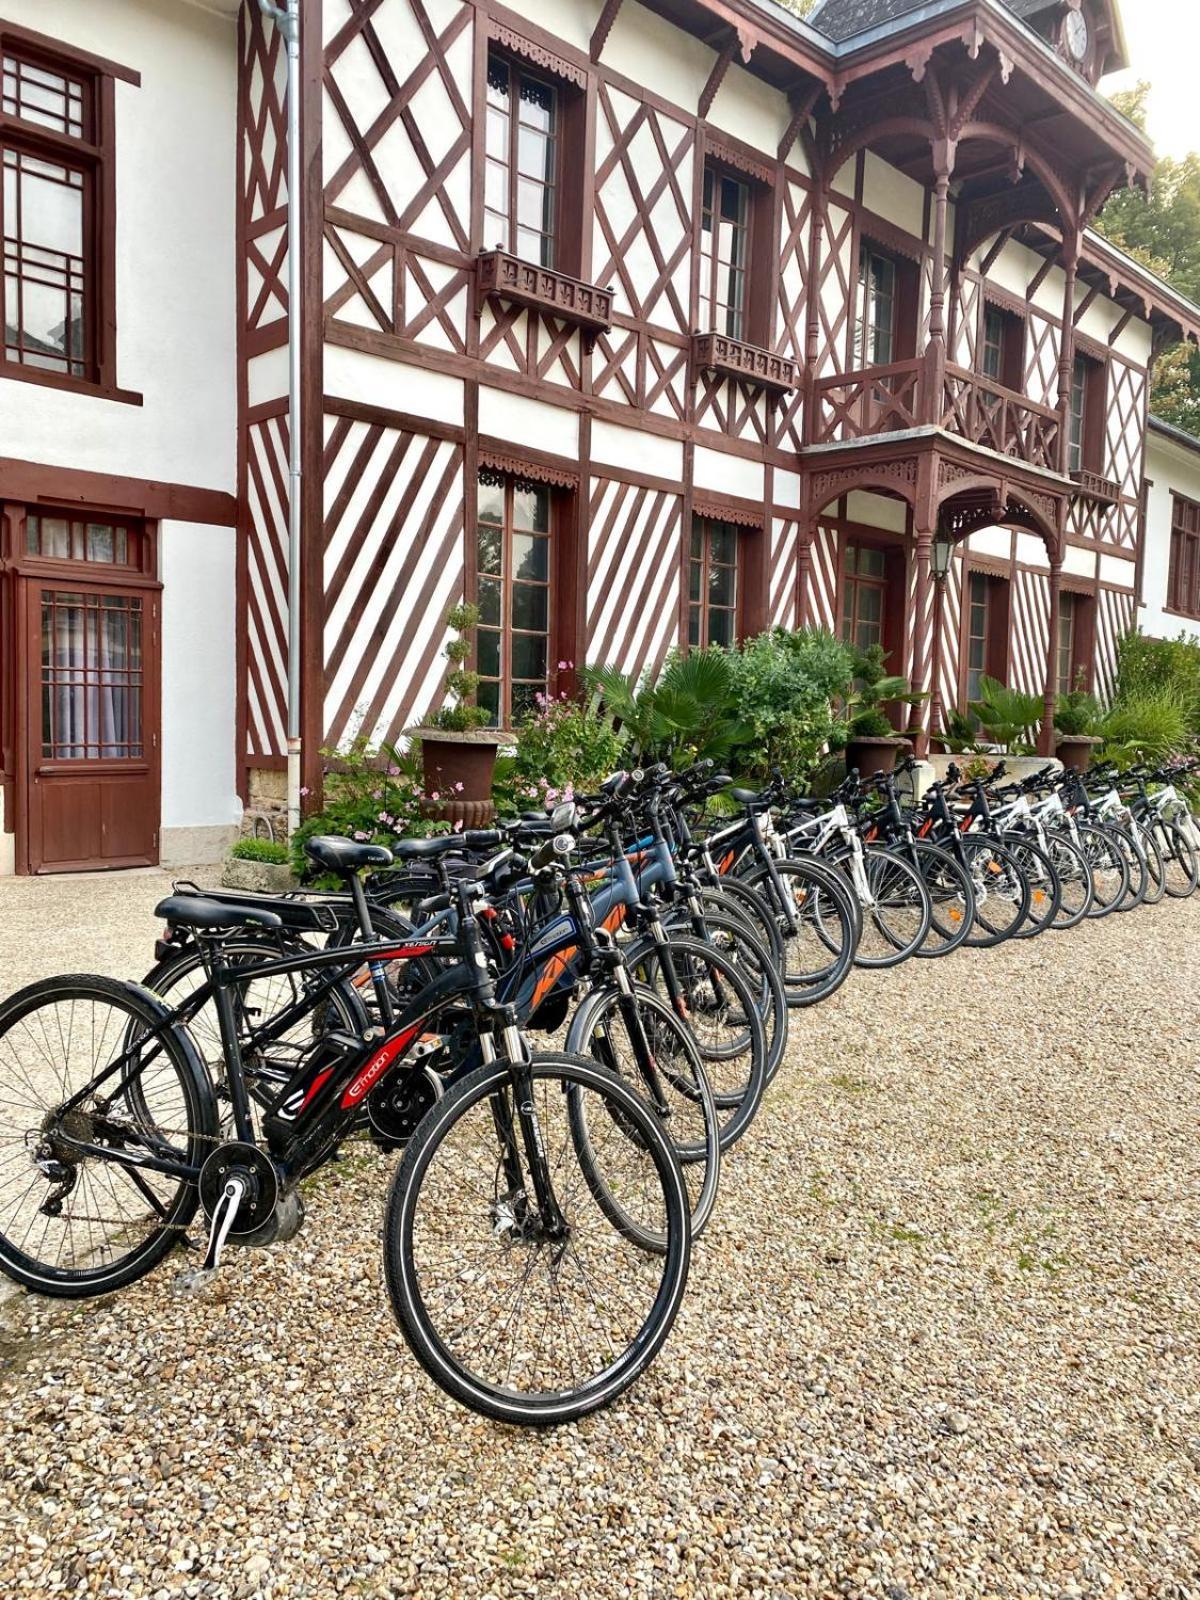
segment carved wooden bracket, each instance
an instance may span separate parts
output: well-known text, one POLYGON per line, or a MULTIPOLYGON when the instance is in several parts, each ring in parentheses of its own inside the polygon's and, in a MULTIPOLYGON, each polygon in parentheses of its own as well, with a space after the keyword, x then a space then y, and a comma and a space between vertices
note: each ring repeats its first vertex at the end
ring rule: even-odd
POLYGON ((739 42, 738 35, 735 31, 729 36, 715 61, 699 98, 697 115, 702 121, 706 118, 731 64, 739 42))
POLYGON ((1076 469, 1069 474, 1077 487, 1077 495, 1110 506, 1119 503, 1120 489, 1116 482, 1101 475, 1082 469, 1076 469))
POLYGON ((792 114, 777 151, 778 162, 785 162, 792 146, 808 122, 825 85, 819 82, 807 89, 793 94, 790 98, 792 114))
POLYGON ((590 58, 594 63, 598 62, 621 8, 622 0, 606 0, 591 36, 590 45, 590 58))
POLYGON ((506 300, 572 323, 581 328, 590 339, 612 327, 612 290, 588 284, 564 274, 521 259, 505 251, 490 251, 478 256, 476 271, 478 302, 491 298, 506 300))
POLYGON ((716 332, 692 335, 692 362, 694 371, 707 370, 742 380, 779 394, 793 391, 797 384, 797 367, 793 360, 716 332))

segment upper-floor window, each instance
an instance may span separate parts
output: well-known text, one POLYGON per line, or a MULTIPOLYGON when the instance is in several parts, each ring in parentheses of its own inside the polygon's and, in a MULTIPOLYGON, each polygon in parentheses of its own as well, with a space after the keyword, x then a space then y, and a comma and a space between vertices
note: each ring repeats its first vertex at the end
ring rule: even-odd
POLYGON ((719 332, 739 340, 747 338, 752 197, 750 186, 710 163, 705 166, 700 246, 700 330, 719 332))
POLYGON ((1166 606, 1173 611, 1200 618, 1200 504, 1177 494, 1172 495, 1172 521, 1166 606))
POLYGON ((736 642, 739 593, 739 533, 734 524, 703 516, 693 516, 689 560, 689 592, 688 641, 691 646, 731 645, 736 642))
POLYGON ((868 365, 887 365, 893 361, 897 329, 897 279, 896 262, 864 242, 860 248, 859 267, 859 306, 855 332, 854 367, 859 368, 868 365))
POLYGON ((1077 353, 1072 370, 1068 446, 1068 469, 1072 472, 1083 470, 1097 472, 1102 471, 1103 441, 1104 368, 1102 363, 1077 353))
POLYGON ((561 134, 561 97, 559 87, 494 51, 487 60, 486 154, 484 248, 510 251, 524 259, 550 268, 559 265, 559 154, 561 134))
POLYGON ((141 536, 135 526, 122 522, 30 512, 26 519, 26 553, 46 559, 78 561, 108 565, 141 567, 141 536))
POLYGON ((479 705, 487 708, 493 725, 509 727, 528 718, 537 709, 538 697, 547 695, 550 679, 551 587, 553 491, 545 485, 487 469, 481 471, 477 524, 477 602, 481 616, 476 637, 479 705))
POLYGON ((4 115, 16 119, 16 126, 3 135, 3 227, 6 360, 81 378, 91 375, 95 315, 92 222, 94 207, 92 163, 76 157, 70 145, 90 140, 92 92, 91 82, 7 52, 3 55, 2 104, 4 115))
POLYGON ((113 75, 137 83, 137 74, 54 48, 0 22, 0 234, 3 246, 4 340, 0 363, 2 375, 62 386, 97 385, 120 399, 115 386, 114 308, 111 302, 115 268, 115 198, 112 163, 113 75))
POLYGON ((1025 326, 1022 317, 989 303, 985 305, 983 328, 982 367, 984 376, 1012 391, 1021 392, 1023 385, 1023 353, 1025 326))

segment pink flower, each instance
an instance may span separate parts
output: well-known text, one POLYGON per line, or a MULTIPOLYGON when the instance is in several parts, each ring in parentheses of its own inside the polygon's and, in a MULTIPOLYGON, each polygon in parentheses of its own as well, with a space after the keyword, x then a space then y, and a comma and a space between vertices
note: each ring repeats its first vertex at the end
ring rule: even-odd
POLYGON ((455 821, 453 827, 453 831, 456 833, 461 832, 463 828, 463 822, 461 818, 455 821))
POLYGON ((438 801, 440 798, 440 791, 432 791, 429 797, 431 801, 438 801))
POLYGON ((460 793, 463 792, 465 786, 462 781, 456 781, 453 786, 456 793, 460 793))
POLYGON ((564 660, 558 660, 557 666, 559 670, 567 670, 571 664, 564 660))
POLYGON ((370 836, 364 831, 359 830, 354 833, 354 839, 358 842, 367 842, 370 836))
POLYGON ((299 791, 300 797, 305 797, 307 796, 312 792, 308 786, 302 786, 299 791))

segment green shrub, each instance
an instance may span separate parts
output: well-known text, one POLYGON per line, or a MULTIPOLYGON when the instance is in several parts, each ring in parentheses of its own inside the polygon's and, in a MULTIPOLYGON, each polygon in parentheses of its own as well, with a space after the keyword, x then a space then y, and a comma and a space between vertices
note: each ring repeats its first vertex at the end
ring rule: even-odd
POLYGON ((1091 736, 1099 733, 1104 714, 1103 708, 1095 696, 1082 688, 1082 671, 1075 689, 1057 697, 1054 716, 1054 724, 1058 733, 1068 736, 1091 736))
POLYGON ((596 693, 604 715, 628 751, 627 759, 642 761, 663 760, 680 769, 706 757, 722 764, 753 735, 749 724, 741 718, 735 695, 730 654, 715 646, 670 655, 656 679, 646 673, 637 684, 626 674, 607 666, 584 669, 584 682, 596 693))
POLYGON ((553 804, 576 793, 591 792, 621 764, 621 741, 608 718, 601 716, 596 695, 584 700, 563 696, 543 698, 535 715, 518 730, 516 756, 498 761, 493 791, 501 815, 553 804))
POLYGON ((272 840, 254 837, 247 837, 236 841, 228 853, 234 859, 270 864, 285 865, 289 860, 289 850, 286 844, 272 840))
POLYGON ((763 777, 776 767, 799 779, 814 771, 823 750, 839 730, 831 702, 848 694, 851 677, 851 656, 847 647, 832 634, 815 628, 791 632, 779 628, 757 636, 729 654, 731 687, 739 718, 745 723, 750 733, 730 754, 739 774, 752 779, 763 777))
POLYGON ((421 767, 416 752, 401 753, 390 743, 376 747, 360 737, 345 751, 322 751, 329 768, 325 784, 325 802, 322 811, 308 818, 293 835, 290 844, 293 869, 302 874, 311 869, 302 848, 305 839, 321 833, 342 836, 361 842, 375 842, 390 846, 399 837, 424 837, 448 831, 448 824, 429 820, 421 813, 421 767))
POLYGON ((1143 761, 1157 763, 1181 751, 1187 741, 1189 731, 1185 709, 1172 686, 1125 693, 1104 716, 1101 726, 1104 756, 1123 765, 1132 765, 1143 761))
POLYGON ((1182 711, 1187 730, 1200 733, 1200 643, 1182 634, 1171 640, 1157 640, 1133 631, 1119 641, 1114 703, 1126 700, 1142 701, 1147 696, 1164 690, 1174 696, 1182 711))

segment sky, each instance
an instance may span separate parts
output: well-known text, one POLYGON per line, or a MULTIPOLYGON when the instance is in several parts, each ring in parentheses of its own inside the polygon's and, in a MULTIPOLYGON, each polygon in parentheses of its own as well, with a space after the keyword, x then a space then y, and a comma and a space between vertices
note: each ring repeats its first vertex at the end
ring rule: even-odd
POLYGON ((1195 68, 1200 55, 1200 0, 1119 0, 1132 67, 1128 72, 1110 75, 1100 85, 1105 93, 1132 86, 1140 79, 1148 80, 1152 86, 1148 104, 1148 130, 1160 155, 1178 159, 1192 150, 1200 150, 1200 99, 1195 68))

